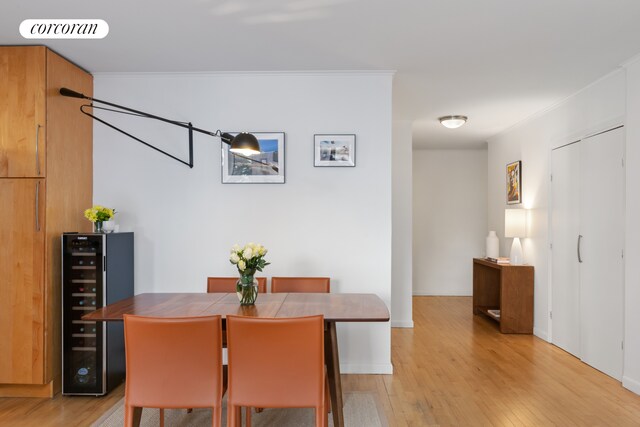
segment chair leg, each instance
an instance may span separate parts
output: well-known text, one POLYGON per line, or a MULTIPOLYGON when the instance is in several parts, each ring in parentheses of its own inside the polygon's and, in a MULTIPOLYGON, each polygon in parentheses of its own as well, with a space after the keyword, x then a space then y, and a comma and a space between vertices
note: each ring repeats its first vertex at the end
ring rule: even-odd
POLYGON ((327 427, 328 425, 328 418, 326 409, 325 405, 322 405, 315 408, 315 423, 316 427, 327 427))
POLYGON ((160 427, 164 427, 164 408, 160 408, 159 411, 159 415, 160 427))
POLYGON ((212 427, 221 427, 221 407, 215 407, 213 408, 212 409, 212 427))
POLYGON ((127 427, 132 427, 133 425, 134 412, 135 408, 132 406, 125 404, 125 415, 124 426, 127 427))
POLYGON ((237 407, 232 405, 229 402, 227 405, 227 426, 230 427, 236 427, 238 424, 238 416, 237 407))
POLYGON ((246 420, 246 427, 251 427, 251 407, 247 407, 245 408, 246 420))

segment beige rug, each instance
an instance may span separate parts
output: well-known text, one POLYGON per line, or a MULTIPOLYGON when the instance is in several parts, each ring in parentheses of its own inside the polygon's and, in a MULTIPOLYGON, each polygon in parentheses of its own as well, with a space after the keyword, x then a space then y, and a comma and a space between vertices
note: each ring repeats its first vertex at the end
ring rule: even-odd
MULTIPOLYGON (((387 427, 387 423, 382 409, 373 394, 362 392, 344 393, 344 412, 345 426, 350 427, 387 427)), ((313 409, 281 409, 267 408, 261 413, 252 413, 252 426, 258 427, 265 426, 291 427, 314 426, 315 414, 313 409)), ((195 409, 190 415, 184 410, 165 410, 165 427, 187 427, 211 426, 211 410, 195 409)), ((93 424, 92 427, 122 427, 124 418, 124 399, 122 399, 93 424)), ((141 427, 154 427, 159 425, 159 409, 143 409, 141 427)), ((226 403, 222 402, 224 407, 222 418, 222 425, 226 426, 226 403)), ((329 414, 329 426, 333 426, 332 414, 329 414)))

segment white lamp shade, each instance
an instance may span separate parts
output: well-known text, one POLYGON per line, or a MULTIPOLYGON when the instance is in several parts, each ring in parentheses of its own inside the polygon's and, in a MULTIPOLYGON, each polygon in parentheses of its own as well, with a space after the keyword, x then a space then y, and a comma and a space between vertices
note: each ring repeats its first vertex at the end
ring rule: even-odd
POLYGON ((526 237, 526 215, 527 211, 524 209, 505 209, 505 237, 507 238, 526 237))

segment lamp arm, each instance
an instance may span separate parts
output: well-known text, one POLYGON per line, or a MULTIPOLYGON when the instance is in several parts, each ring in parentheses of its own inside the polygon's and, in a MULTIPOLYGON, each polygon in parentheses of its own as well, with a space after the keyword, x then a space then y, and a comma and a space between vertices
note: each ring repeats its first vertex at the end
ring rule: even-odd
POLYGON ((194 131, 215 137, 219 137, 222 141, 230 146, 233 136, 228 133, 224 133, 219 130, 213 132, 191 126, 190 124, 174 120, 169 119, 159 116, 106 101, 93 98, 67 88, 62 88, 58 91, 62 96, 86 99, 92 102, 108 105, 122 110, 131 112, 143 117, 158 120, 194 131))

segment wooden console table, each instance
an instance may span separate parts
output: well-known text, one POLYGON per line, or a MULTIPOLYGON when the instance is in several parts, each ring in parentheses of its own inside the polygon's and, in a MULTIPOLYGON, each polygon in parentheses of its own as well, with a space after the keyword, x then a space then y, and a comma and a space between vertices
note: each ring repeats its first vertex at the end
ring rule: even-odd
POLYGON ((533 334, 534 277, 534 267, 527 265, 519 265, 499 264, 483 259, 473 258, 473 314, 482 314, 499 323, 500 331, 504 333, 533 334), (493 310, 500 310, 500 318, 496 317, 488 311, 493 310))

